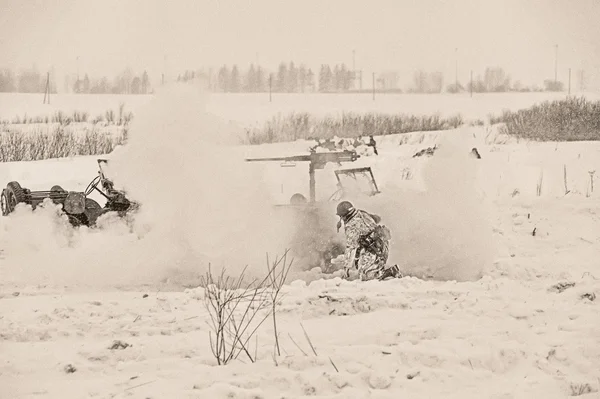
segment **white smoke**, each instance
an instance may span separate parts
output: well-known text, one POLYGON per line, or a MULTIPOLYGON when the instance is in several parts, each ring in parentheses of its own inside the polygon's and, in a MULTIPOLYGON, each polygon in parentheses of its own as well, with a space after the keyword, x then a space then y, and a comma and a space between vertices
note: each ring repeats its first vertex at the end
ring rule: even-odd
POLYGON ((206 97, 191 86, 179 85, 157 93, 137 115, 130 126, 128 143, 110 154, 109 170, 117 188, 124 188, 132 199, 142 204, 139 212, 129 224, 114 215, 105 215, 98 222, 100 229, 70 228, 66 217, 51 203, 32 212, 26 205, 4 220, 0 237, 6 249, 4 255, 8 258, 1 265, 12 280, 30 283, 87 287, 156 285, 169 279, 176 284, 195 284, 211 263, 216 272, 224 266, 230 275, 236 275, 247 265, 249 274, 264 274, 266 253, 272 257, 283 252, 287 246, 289 225, 283 215, 274 213, 269 192, 263 181, 262 165, 245 163, 238 128, 205 112, 206 97))
POLYGON ((402 189, 400 173, 396 174, 396 185, 392 179, 380 195, 371 200, 358 200, 356 205, 379 214, 392 233, 392 238, 389 263, 397 263, 405 273, 419 277, 461 281, 479 279, 495 257, 495 249, 490 218, 490 209, 480 194, 477 184, 477 173, 481 161, 469 156, 473 144, 458 133, 449 133, 441 136, 439 147, 431 158, 424 159, 425 164, 420 177, 426 188, 422 191, 408 190, 402 189))
POLYGON ((131 127, 127 145, 113 155, 111 162, 115 180, 126 188, 131 197, 143 204, 137 220, 138 227, 149 231, 143 238, 152 242, 154 249, 149 260, 155 263, 157 252, 177 248, 178 253, 160 261, 166 264, 176 264, 179 273, 203 273, 210 262, 216 267, 226 267, 233 275, 246 265, 252 270, 264 271, 265 254, 269 252, 272 256, 285 250, 288 225, 274 213, 268 189, 263 180, 262 166, 244 162, 243 149, 239 148, 241 131, 206 112, 206 98, 194 88, 187 86, 176 86, 160 94, 139 113, 131 127))

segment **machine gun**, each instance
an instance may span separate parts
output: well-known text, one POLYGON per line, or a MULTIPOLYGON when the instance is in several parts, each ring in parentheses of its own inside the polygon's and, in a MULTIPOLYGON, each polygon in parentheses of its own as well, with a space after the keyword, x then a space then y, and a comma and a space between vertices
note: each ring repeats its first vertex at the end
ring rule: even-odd
POLYGON ((316 201, 316 189, 315 170, 324 168, 326 164, 331 162, 341 164, 341 162, 355 162, 360 156, 354 151, 350 151, 346 150, 342 151, 322 152, 316 152, 315 150, 311 150, 309 155, 303 155, 284 157, 256 158, 251 158, 244 160, 247 162, 263 162, 268 161, 291 162, 309 162, 309 178, 310 202, 313 203, 316 201))

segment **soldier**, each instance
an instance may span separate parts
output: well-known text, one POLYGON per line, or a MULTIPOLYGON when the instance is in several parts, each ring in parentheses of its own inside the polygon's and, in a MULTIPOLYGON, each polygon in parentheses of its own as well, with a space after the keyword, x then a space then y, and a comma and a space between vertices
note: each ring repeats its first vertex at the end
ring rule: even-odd
POLYGON ((368 145, 372 147, 373 147, 374 153, 376 155, 378 155, 377 146, 377 144, 373 136, 374 135, 370 135, 370 139, 368 145))
POLYGON ((402 277, 397 264, 386 268, 389 251, 389 243, 391 236, 388 228, 379 224, 381 220, 379 216, 357 209, 349 201, 341 201, 337 207, 337 214, 340 218, 338 225, 338 232, 343 222, 346 236, 346 249, 343 259, 346 277, 350 275, 351 269, 357 269, 359 277, 362 281, 377 279, 382 280, 388 277, 402 277))

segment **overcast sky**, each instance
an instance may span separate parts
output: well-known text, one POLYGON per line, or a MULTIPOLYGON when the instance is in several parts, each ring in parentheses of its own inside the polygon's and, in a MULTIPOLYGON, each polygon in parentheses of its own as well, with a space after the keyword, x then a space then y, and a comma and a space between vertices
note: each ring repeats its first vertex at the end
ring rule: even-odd
POLYGON ((59 73, 76 72, 77 68, 94 76, 111 75, 129 66, 136 71, 147 69, 152 76, 158 76, 166 66, 169 75, 204 65, 240 64, 244 69, 253 61, 275 70, 281 60, 303 62, 317 71, 320 64, 352 63, 352 51, 356 50, 356 67, 369 74, 373 71, 396 70, 409 74, 417 68, 445 71, 447 81, 453 81, 457 54, 460 80, 467 81, 471 68, 477 73, 489 65, 502 66, 516 79, 541 83, 545 78, 554 78, 554 45, 558 43, 559 79, 566 80, 568 68, 588 70, 600 75, 600 0, 296 0, 163 0, 0 0, 0 66, 19 67, 36 65, 42 71, 53 65, 59 73))

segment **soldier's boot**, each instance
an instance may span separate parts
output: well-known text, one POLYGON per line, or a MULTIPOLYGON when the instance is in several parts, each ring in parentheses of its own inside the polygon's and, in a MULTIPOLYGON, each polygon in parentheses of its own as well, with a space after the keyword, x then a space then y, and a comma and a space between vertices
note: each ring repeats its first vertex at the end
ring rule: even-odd
POLYGON ((399 269, 398 265, 393 265, 383 270, 378 278, 380 280, 384 280, 390 278, 402 278, 403 276, 399 269))

